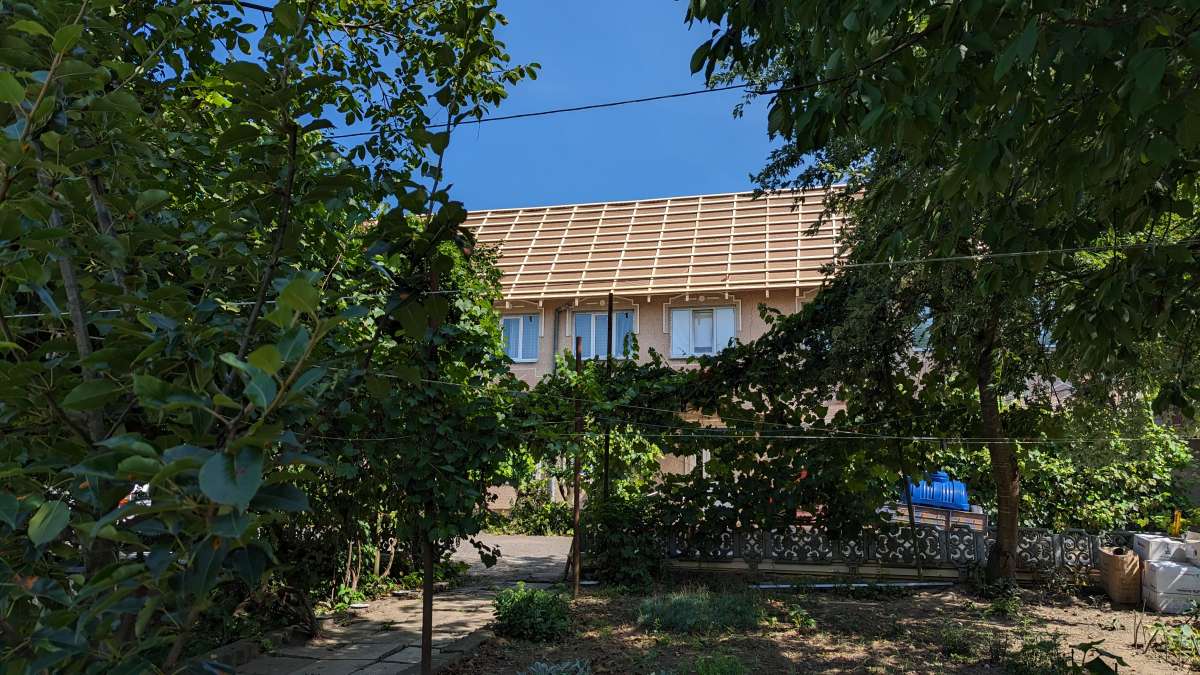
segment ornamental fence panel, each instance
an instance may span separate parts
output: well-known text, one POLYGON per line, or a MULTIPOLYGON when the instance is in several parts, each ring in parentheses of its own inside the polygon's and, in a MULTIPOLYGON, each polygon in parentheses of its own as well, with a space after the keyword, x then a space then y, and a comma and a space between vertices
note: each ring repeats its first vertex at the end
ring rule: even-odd
MULTIPOLYGON (((768 561, 778 566, 797 565, 846 565, 851 567, 872 564, 894 567, 952 568, 963 569, 983 564, 995 539, 994 527, 985 532, 962 525, 945 526, 918 523, 915 533, 908 524, 865 529, 860 536, 837 539, 814 527, 798 525, 768 530, 757 528, 727 528, 713 532, 699 528, 690 532, 676 529, 666 533, 660 539, 666 559, 693 562, 743 562, 754 564, 768 561)), ((1055 569, 1088 570, 1096 566, 1100 546, 1132 546, 1134 532, 1118 531, 1091 533, 1077 528, 1057 532, 1040 528, 1019 528, 1016 557, 1019 571, 1042 572, 1055 569)))

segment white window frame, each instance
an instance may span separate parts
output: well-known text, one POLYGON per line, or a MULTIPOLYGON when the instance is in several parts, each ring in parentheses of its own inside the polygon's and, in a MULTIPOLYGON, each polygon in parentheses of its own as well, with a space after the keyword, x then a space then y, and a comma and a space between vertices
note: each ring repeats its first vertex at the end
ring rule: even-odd
POLYGON ((540 337, 542 326, 542 316, 538 313, 508 313, 501 316, 502 335, 503 333, 503 327, 505 319, 517 319, 518 327, 517 350, 518 355, 522 353, 526 337, 524 330, 527 318, 536 316, 538 320, 538 329, 532 337, 535 342, 535 355, 532 359, 526 358, 520 358, 508 355, 510 359, 515 363, 536 363, 540 357, 540 337))
MULTIPOLYGON (((685 354, 679 355, 674 353, 672 346, 669 344, 669 358, 676 360, 683 360, 697 356, 715 356, 731 345, 727 344, 719 347, 716 343, 716 311, 723 309, 733 310, 734 316, 733 333, 731 341, 737 339, 740 331, 740 314, 738 305, 723 305, 672 307, 668 306, 664 308, 666 323, 674 331, 670 314, 676 311, 688 311, 688 348, 685 354), (694 323, 693 312, 704 311, 712 312, 713 330, 713 351, 701 354, 697 353, 694 348, 694 323)), ((670 342, 674 343, 674 335, 671 335, 670 342)))
MULTIPOLYGON (((569 336, 575 337, 576 318, 580 315, 588 315, 592 317, 589 322, 591 332, 589 338, 594 353, 596 342, 596 322, 594 317, 598 315, 607 317, 607 309, 603 310, 579 310, 572 313, 569 336)), ((613 311, 614 325, 612 335, 614 339, 613 359, 625 359, 630 357, 625 354, 623 349, 619 352, 615 343, 617 338, 615 330, 616 315, 622 312, 630 312, 632 316, 630 335, 637 335, 637 329, 638 313, 636 308, 620 308, 613 311)), ((584 360, 602 358, 607 358, 607 353, 602 354, 582 355, 584 360)), ((574 348, 574 340, 570 346, 574 348)))

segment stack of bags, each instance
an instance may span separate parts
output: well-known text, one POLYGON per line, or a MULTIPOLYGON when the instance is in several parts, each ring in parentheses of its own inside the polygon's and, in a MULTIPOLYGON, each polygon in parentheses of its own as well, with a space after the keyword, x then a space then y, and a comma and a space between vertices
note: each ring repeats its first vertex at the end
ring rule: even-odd
POLYGON ((1193 603, 1200 601, 1200 541, 1192 541, 1151 534, 1137 534, 1134 538, 1134 549, 1142 563, 1142 597, 1148 607, 1163 613, 1177 614, 1187 612, 1193 603))

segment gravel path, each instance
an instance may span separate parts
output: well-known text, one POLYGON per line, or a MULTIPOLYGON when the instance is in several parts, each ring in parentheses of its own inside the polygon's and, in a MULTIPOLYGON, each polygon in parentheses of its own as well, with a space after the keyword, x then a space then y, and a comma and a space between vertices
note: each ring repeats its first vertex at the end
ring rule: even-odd
POLYGON ((500 558, 492 568, 486 568, 481 561, 478 552, 469 542, 464 542, 453 555, 453 559, 468 562, 472 566, 468 573, 479 582, 467 582, 487 584, 518 581, 552 583, 562 580, 571 545, 571 537, 558 536, 492 535, 484 533, 477 539, 489 547, 499 547, 500 558))

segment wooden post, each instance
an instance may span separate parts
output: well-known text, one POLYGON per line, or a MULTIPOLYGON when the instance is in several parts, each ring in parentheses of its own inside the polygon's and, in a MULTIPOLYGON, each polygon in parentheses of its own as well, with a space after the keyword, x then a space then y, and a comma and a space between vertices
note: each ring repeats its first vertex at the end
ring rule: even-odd
POLYGON ((581 547, 580 524, 581 458, 583 445, 582 434, 584 429, 581 405, 581 393, 579 383, 582 367, 582 336, 576 336, 575 355, 576 386, 575 405, 575 419, 576 447, 573 470, 573 547, 573 597, 578 597, 580 587, 581 547))
MULTIPOLYGON (((421 675, 432 675, 433 600, 435 567, 433 544, 430 531, 424 531, 422 539, 422 567, 423 571, 422 590, 421 659, 421 675)), ((440 321, 431 316, 429 322, 430 334, 428 347, 427 364, 430 373, 428 377, 432 380, 438 378, 438 353, 434 336, 440 328, 440 321)), ((429 292, 434 295, 439 292, 439 277, 436 269, 429 272, 429 292)), ((435 514, 433 504, 427 502, 423 513, 427 522, 431 522, 435 514)))
MULTIPOLYGON (((607 323, 608 331, 606 365, 606 388, 611 382, 611 376, 613 353, 613 340, 615 333, 613 322, 614 318, 613 303, 613 293, 609 291, 607 306, 607 323)), ((603 486, 603 497, 607 501, 610 495, 610 480, 609 476, 611 431, 611 421, 606 417, 604 424, 603 486)))

